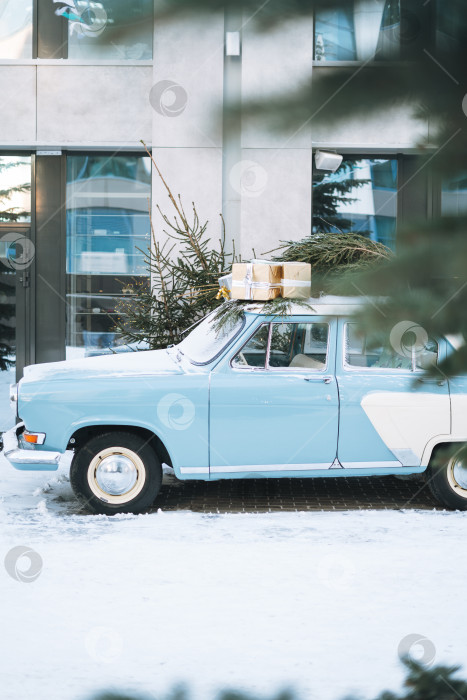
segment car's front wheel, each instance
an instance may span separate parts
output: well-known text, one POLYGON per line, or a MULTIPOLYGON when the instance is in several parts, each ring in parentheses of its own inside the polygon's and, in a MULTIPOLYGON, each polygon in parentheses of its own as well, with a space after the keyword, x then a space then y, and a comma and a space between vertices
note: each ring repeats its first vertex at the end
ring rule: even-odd
POLYGON ((70 471, 70 479, 74 492, 86 508, 92 512, 110 515, 121 513, 138 513, 145 510, 152 505, 160 489, 162 478, 162 470, 160 462, 152 446, 138 434, 123 432, 110 432, 95 436, 79 448, 73 460, 70 471))
POLYGON ((456 445, 440 447, 432 458, 427 476, 429 488, 436 499, 443 505, 452 509, 463 510, 467 510, 467 445, 456 445))

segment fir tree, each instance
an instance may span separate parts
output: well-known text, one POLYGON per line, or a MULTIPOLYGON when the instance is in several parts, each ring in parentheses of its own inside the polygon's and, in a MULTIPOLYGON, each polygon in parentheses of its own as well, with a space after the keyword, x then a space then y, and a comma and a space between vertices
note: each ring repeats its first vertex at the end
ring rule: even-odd
MULTIPOLYGON (((330 176, 327 172, 319 172, 314 175, 313 180, 312 203, 312 232, 337 232, 350 231, 352 227, 352 221, 337 213, 340 205, 348 204, 357 200, 351 196, 356 190, 369 183, 369 179, 356 179, 352 177, 348 177, 351 165, 344 160, 339 169, 330 176)), ((362 235, 366 235, 363 230, 362 235)))
POLYGON ((192 203, 191 212, 187 215, 180 195, 175 196, 162 175, 151 153, 146 148, 154 169, 166 189, 174 215, 170 217, 157 205, 165 241, 161 243, 155 233, 151 212, 150 217, 152 247, 143 253, 151 281, 149 288, 144 283, 137 283, 127 286, 128 297, 120 304, 116 327, 127 341, 146 340, 155 349, 178 343, 183 338, 183 332, 221 304, 223 299, 219 295, 218 278, 230 270, 235 254, 227 252, 225 246, 225 232, 220 240, 212 241, 207 234, 209 221, 201 221, 194 203, 192 203))
MULTIPOLYGON (((194 202, 190 218, 186 215, 180 195, 175 197, 151 155, 154 169, 164 185, 175 214, 172 219, 157 206, 166 239, 163 243, 157 240, 150 210, 152 248, 144 252, 146 265, 151 279, 150 286, 141 281, 125 286, 127 296, 120 304, 116 328, 128 342, 146 340, 152 349, 163 348, 177 343, 182 339, 184 332, 213 310, 218 309, 215 319, 217 329, 235 323, 243 313, 243 308, 248 302, 230 300, 225 304, 219 290, 219 277, 229 272, 236 253, 227 253, 225 249, 225 230, 222 239, 213 244, 207 233, 209 221, 201 222, 194 202)), ((342 273, 356 273, 392 258, 393 254, 387 247, 360 234, 323 231, 297 241, 285 241, 276 251, 276 261, 308 261, 312 267, 312 288, 314 294, 339 292, 347 278, 342 273)), ((326 203, 327 217, 337 216, 337 208, 342 200, 349 201, 345 194, 352 189, 347 183, 341 191, 342 195, 329 194, 326 203)), ((283 316, 288 313, 291 302, 280 297, 267 303, 267 311, 273 315, 283 316)))

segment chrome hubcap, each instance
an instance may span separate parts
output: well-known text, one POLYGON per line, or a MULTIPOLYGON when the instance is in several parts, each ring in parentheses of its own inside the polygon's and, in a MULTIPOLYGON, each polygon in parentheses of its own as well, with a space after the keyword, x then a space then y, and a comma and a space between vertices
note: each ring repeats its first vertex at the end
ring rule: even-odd
POLYGON ((463 489, 467 490, 467 454, 463 453, 465 454, 460 454, 454 457, 452 463, 452 474, 456 483, 463 489))
POLYGON ((100 489, 104 492, 112 496, 120 496, 130 491, 135 485, 138 478, 138 473, 135 465, 127 456, 116 454, 103 458, 96 470, 95 479, 100 489))
POLYGON ((87 474, 89 487, 94 495, 104 502, 114 505, 120 505, 128 503, 138 496, 144 488, 146 481, 146 471, 144 463, 138 454, 132 450, 122 446, 106 448, 95 455, 89 465, 87 474))

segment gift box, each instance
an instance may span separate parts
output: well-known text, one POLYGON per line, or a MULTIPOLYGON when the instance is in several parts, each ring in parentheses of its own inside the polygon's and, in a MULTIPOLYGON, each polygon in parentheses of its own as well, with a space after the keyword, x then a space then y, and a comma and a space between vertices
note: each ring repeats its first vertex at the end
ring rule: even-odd
POLYGON ((234 263, 232 267, 232 282, 231 295, 232 299, 263 301, 274 299, 280 295, 281 291, 282 263, 273 263, 269 261, 254 260, 249 263, 234 263))
POLYGON ((281 291, 282 297, 287 298, 306 299, 311 296, 311 264, 302 262, 284 262, 282 265, 281 291))
POLYGON ((232 273, 229 273, 218 278, 219 287, 220 289, 224 288, 230 293, 231 293, 232 287, 232 273))

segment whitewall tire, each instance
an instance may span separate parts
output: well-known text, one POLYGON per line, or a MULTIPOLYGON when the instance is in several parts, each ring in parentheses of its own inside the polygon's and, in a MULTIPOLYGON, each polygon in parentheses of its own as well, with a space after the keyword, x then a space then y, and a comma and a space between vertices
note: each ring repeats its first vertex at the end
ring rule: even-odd
POLYGON ((76 495, 88 510, 95 513, 111 514, 124 513, 139 513, 152 505, 160 489, 162 478, 162 468, 153 447, 139 435, 128 432, 107 432, 93 437, 78 450, 71 465, 70 480, 76 495))

